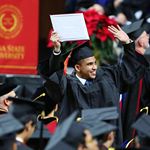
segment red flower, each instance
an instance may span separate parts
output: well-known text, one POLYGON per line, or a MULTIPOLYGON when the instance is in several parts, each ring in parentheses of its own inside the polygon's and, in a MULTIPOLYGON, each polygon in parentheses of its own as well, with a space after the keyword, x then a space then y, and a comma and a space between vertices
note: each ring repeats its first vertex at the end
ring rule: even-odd
POLYGON ((105 30, 98 29, 96 36, 101 42, 105 42, 107 40, 107 36, 104 31, 105 30))
POLYGON ((52 48, 53 46, 53 44, 51 40, 50 41, 51 34, 53 30, 52 29, 49 31, 48 38, 48 42, 47 47, 52 48))
POLYGON ((94 35, 99 40, 103 42, 106 41, 109 37, 109 39, 114 40, 114 38, 112 34, 112 33, 109 32, 107 28, 109 27, 107 26, 114 25, 118 24, 114 21, 116 20, 111 19, 104 15, 101 15, 94 10, 88 10, 84 12, 83 13, 85 20, 88 31, 90 37, 94 35))
POLYGON ((109 38, 112 40, 116 40, 115 39, 112 33, 111 34, 107 27, 103 27, 102 31, 103 29, 103 31, 107 36, 109 38))
POLYGON ((87 24, 87 28, 89 36, 93 36, 91 35, 96 32, 97 28, 97 24, 98 23, 94 22, 91 24, 87 24))

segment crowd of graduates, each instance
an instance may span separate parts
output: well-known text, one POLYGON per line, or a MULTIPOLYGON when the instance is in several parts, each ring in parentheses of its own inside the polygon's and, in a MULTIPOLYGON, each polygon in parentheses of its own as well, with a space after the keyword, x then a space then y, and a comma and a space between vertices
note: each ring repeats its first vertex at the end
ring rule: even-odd
MULTIPOLYGON (((74 12, 78 9, 92 9, 99 6, 101 13, 105 13, 110 16, 115 15, 116 20, 120 19, 120 14, 124 15, 125 21, 118 22, 119 26, 109 26, 108 29, 118 41, 124 52, 117 64, 100 66, 96 65, 96 59, 90 46, 87 42, 80 43, 78 46, 70 50, 67 57, 68 62, 67 66, 72 68, 73 71, 64 73, 64 51, 57 32, 52 32, 50 39, 54 46, 51 50, 51 54, 49 58, 39 63, 38 68, 38 72, 40 76, 40 80, 29 95, 24 94, 24 89, 29 90, 34 82, 29 83, 13 81, 9 78, 0 82, 0 150, 60 150, 102 150, 133 149, 150 150, 150 118, 149 114, 150 98, 149 93, 150 89, 149 66, 150 56, 149 44, 148 9, 149 3, 142 0, 138 3, 134 1, 125 0, 89 1, 68 1, 66 3, 66 12, 74 12), (130 12, 124 11, 125 7, 131 4, 134 6, 136 5, 137 9, 131 9, 135 12, 130 12), (123 102, 119 102, 121 93, 125 97, 123 102), (140 7, 143 14, 136 18, 140 7), (130 25, 126 25, 130 22, 130 25), (74 4, 73 6, 69 4, 74 4)), ((38 79, 32 78, 33 81, 38 79)))
MULTIPOLYGON (((17 94, 20 89, 17 85, 10 85, 2 84, 1 87, 1 98, 9 105, 1 105, 0 126, 1 124, 0 135, 0 148, 3 150, 27 150, 36 149, 43 150, 41 149, 52 150, 67 150, 105 150, 110 148, 115 149, 125 149, 125 145, 126 146, 131 143, 124 143, 124 145, 117 145, 116 141, 116 137, 118 130, 118 126, 115 124, 119 116, 117 107, 108 107, 88 109, 83 109, 81 113, 82 118, 76 117, 79 115, 79 111, 75 111, 66 118, 63 122, 56 126, 54 130, 52 130, 52 124, 57 122, 57 119, 50 110, 46 117, 43 113, 45 109, 45 102, 36 101, 36 99, 18 98, 17 94)), ((136 129, 137 133, 135 137, 132 141, 131 148, 143 149, 145 150, 149 149, 149 128, 150 118, 148 114, 143 114, 138 117, 136 121, 132 124, 132 128, 136 129)))

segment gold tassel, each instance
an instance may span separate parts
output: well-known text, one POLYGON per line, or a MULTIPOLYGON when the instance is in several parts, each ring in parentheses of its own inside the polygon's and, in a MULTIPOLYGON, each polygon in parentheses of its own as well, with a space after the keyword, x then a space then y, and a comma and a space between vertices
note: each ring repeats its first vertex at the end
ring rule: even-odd
POLYGON ((145 107, 141 109, 140 108, 140 112, 147 110, 146 111, 146 113, 144 114, 148 115, 149 111, 149 107, 147 106, 145 107))

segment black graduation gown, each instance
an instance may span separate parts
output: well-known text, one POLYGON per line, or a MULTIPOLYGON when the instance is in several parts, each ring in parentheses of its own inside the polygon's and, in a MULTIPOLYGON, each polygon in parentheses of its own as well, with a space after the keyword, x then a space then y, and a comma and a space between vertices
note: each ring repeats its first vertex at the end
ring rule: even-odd
MULTIPOLYGON (((132 125, 135 121, 137 117, 138 117, 143 114, 141 113, 146 113, 146 111, 140 112, 140 109, 147 107, 150 109, 150 74, 150 68, 148 69, 147 69, 145 74, 143 78, 131 85, 130 85, 129 89, 127 93, 127 96, 124 103, 123 110, 123 129, 124 141, 127 140, 131 140, 135 135, 135 131, 132 127, 132 125)), ((150 115, 150 112, 148 112, 149 113, 150 115)))
MULTIPOLYGON (((90 108, 95 108, 113 106, 117 106, 119 109, 119 96, 123 89, 126 84, 132 83, 139 79, 143 76, 148 65, 147 61, 144 58, 144 57, 138 54, 134 51, 135 46, 134 43, 130 43, 132 44, 125 45, 125 54, 121 63, 116 65, 106 67, 98 68, 96 77, 93 81, 93 84, 89 87, 87 87, 81 84, 81 82, 77 79, 75 75, 68 75, 64 76, 63 71, 59 71, 52 73, 44 84, 45 87, 50 97, 54 99, 59 105, 59 120, 60 122, 70 115, 73 111, 78 110, 80 110, 90 108)), ((57 59, 58 61, 59 56, 54 56, 53 54, 50 60, 50 71, 51 69, 55 70, 54 68, 54 64, 57 64, 57 59)), ((121 135, 121 116, 119 122, 120 128, 119 126, 120 133, 121 135)), ((122 139, 119 140, 122 141, 122 139)))
POLYGON ((149 67, 144 76, 143 83, 143 89, 141 99, 141 106, 139 107, 143 108, 147 106, 149 109, 148 114, 150 114, 150 93, 149 95, 150 91, 150 69, 149 67))
POLYGON ((17 146, 17 150, 33 150, 33 149, 29 147, 25 144, 18 141, 16 142, 17 146))

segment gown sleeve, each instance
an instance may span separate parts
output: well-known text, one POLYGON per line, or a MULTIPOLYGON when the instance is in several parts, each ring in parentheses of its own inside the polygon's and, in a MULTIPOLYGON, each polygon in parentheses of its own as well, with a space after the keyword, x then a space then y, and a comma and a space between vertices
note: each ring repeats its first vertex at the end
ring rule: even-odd
POLYGON ((121 94, 125 89, 126 89, 128 85, 132 84, 137 81, 143 77, 148 67, 149 66, 147 61, 146 60, 143 55, 140 54, 135 51, 135 45, 132 41, 132 43, 124 45, 124 51, 125 51, 124 55, 122 59, 118 64, 111 66, 103 68, 106 76, 115 84, 121 94))
POLYGON ((66 77, 63 73, 63 67, 61 65, 61 55, 54 55, 52 54, 49 60, 49 77, 46 77, 45 79, 44 86, 46 89, 48 93, 48 95, 58 103, 61 101, 62 97, 63 96, 67 85, 67 81, 66 77))

